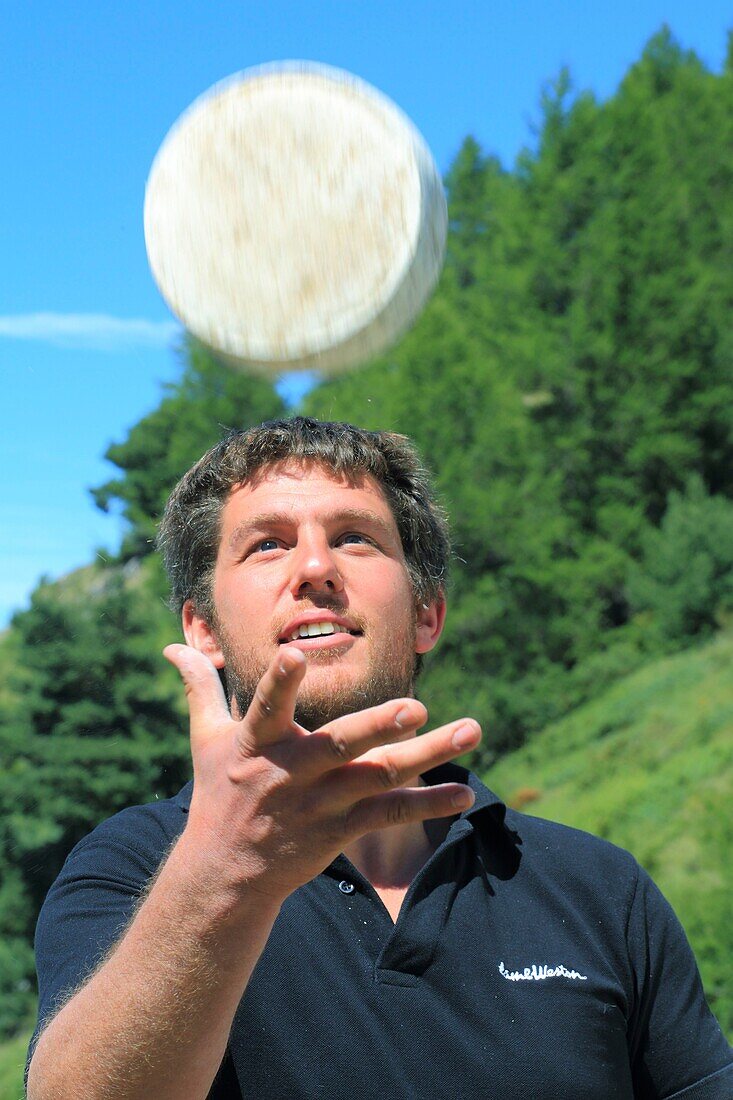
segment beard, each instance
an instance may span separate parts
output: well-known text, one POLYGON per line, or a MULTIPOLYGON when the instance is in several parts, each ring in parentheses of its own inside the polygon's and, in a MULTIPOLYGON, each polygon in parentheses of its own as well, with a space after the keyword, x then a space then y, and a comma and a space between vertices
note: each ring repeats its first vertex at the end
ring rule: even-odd
MULTIPOLYGON (((379 705, 392 699, 412 696, 418 662, 415 650, 416 624, 411 620, 398 638, 391 637, 388 644, 383 644, 378 652, 371 648, 365 672, 359 679, 349 679, 341 674, 338 647, 325 650, 314 650, 306 655, 308 666, 318 665, 331 666, 333 677, 320 676, 318 685, 307 685, 307 675, 298 692, 294 714, 294 722, 312 733, 340 717, 379 705)), ((217 637, 225 660, 223 672, 227 696, 230 702, 235 701, 240 716, 244 716, 252 703, 256 689, 269 664, 251 652, 242 652, 220 627, 217 637)))

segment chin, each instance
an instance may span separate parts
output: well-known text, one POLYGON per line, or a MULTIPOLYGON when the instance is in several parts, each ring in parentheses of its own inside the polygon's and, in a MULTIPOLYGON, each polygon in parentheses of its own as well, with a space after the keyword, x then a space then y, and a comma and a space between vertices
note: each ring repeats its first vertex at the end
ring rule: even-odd
MULTIPOLYGON (((309 731, 314 731, 341 717, 382 704, 392 699, 412 696, 416 661, 414 650, 398 653, 393 651, 379 655, 361 653, 361 660, 346 647, 341 646, 314 650, 307 654, 307 669, 297 697, 294 717, 297 724, 309 731)), ((225 652, 227 685, 230 696, 236 699, 239 712, 244 716, 249 708, 262 672, 247 661, 237 662, 233 654, 225 652)))

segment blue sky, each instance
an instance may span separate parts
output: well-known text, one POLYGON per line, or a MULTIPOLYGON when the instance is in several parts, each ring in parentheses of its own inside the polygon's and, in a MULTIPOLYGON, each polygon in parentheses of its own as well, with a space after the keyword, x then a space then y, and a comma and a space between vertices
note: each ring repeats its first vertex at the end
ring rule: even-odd
POLYGON ((149 275, 141 229, 144 184, 155 152, 172 122, 197 95, 221 78, 248 66, 279 59, 310 59, 349 69, 390 95, 421 129, 444 173, 467 133, 510 167, 522 145, 531 144, 541 87, 567 63, 576 87, 608 97, 651 35, 666 21, 683 47, 694 49, 709 67, 720 72, 733 19, 729 2, 677 0, 615 0, 614 4, 577 0, 454 2, 450 0, 295 3, 282 0, 103 3, 27 0, 3 26, 0 113, 4 152, 3 200, 0 204, 0 364, 2 427, 0 434, 0 628, 25 601, 41 574, 56 577, 90 560, 98 547, 117 547, 121 520, 96 511, 87 490, 110 477, 103 451, 159 401, 161 383, 177 377, 176 328, 149 275))

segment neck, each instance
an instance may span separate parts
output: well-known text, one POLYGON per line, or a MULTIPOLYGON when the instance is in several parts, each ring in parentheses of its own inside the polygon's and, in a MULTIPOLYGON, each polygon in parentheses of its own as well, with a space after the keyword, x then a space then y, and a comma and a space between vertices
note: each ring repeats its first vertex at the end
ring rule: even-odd
POLYGON ((359 838, 344 849, 344 853, 354 865, 372 884, 377 889, 407 889, 415 876, 434 851, 434 846, 420 821, 379 830, 359 838))
MULTIPOLYGON (((416 875, 445 838, 452 819, 445 818, 394 826, 374 831, 359 838, 344 848, 344 854, 377 890, 406 890, 416 875)), ((424 785, 424 780, 418 778, 408 785, 424 785)))

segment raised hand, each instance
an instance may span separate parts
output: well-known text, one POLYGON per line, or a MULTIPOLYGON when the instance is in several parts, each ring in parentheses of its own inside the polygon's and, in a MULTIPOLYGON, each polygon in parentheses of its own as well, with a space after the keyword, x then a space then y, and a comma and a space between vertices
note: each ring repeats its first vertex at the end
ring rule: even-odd
POLYGON ((171 645, 163 652, 183 677, 190 712, 194 789, 187 827, 221 864, 223 876, 236 888, 249 888, 278 903, 325 868, 342 849, 359 836, 385 827, 455 814, 471 806, 474 796, 468 787, 455 783, 428 787, 415 785, 419 774, 476 746, 482 734, 476 721, 464 718, 418 737, 410 736, 428 720, 425 707, 416 699, 404 698, 341 717, 316 731, 308 732, 294 722, 295 699, 306 671, 306 657, 296 649, 277 654, 261 680, 247 714, 240 721, 231 717, 216 669, 201 652, 184 645, 171 645))

